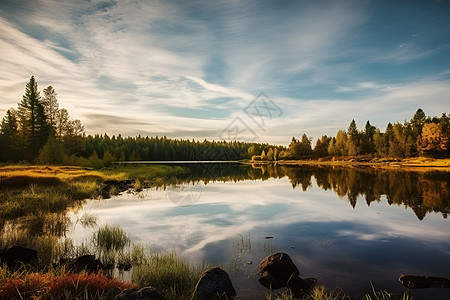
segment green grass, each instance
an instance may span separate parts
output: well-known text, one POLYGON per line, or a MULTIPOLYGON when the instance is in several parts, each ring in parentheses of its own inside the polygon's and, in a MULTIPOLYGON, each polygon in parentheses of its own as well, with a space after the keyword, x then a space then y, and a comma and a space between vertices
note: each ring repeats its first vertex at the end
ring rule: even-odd
POLYGON ((193 266, 189 264, 174 252, 155 252, 153 253, 148 253, 144 258, 141 264, 133 268, 132 281, 142 286, 150 285, 162 293, 165 299, 189 299, 198 280, 203 269, 203 268, 193 266))
POLYGON ((112 250, 114 251, 123 250, 125 246, 129 245, 131 241, 129 237, 122 228, 117 225, 107 225, 100 228, 94 233, 92 241, 96 247, 99 251, 106 252, 112 250))

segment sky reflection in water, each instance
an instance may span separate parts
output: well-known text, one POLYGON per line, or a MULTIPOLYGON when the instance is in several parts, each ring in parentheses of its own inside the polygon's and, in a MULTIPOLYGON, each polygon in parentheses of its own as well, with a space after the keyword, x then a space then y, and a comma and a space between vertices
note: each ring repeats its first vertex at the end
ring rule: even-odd
MULTIPOLYGON (((439 213, 428 213, 422 221, 417 218, 411 208, 401 205, 389 205, 385 196, 381 196, 381 202, 371 202, 369 207, 361 196, 353 209, 346 197, 340 198, 331 190, 324 191, 314 183, 306 192, 299 188, 292 189, 288 177, 278 179, 232 182, 199 183, 195 186, 201 189, 201 195, 197 202, 189 206, 177 206, 168 196, 168 191, 149 189, 137 195, 127 193, 105 201, 91 200, 72 218, 77 218, 87 212, 97 216, 100 224, 118 224, 137 242, 144 242, 154 249, 175 250, 191 261, 204 262, 215 264, 221 263, 230 274, 239 295, 265 291, 257 282, 257 275, 248 277, 257 267, 260 260, 273 251, 287 252, 298 266, 302 276, 316 277, 329 288, 337 286, 354 295, 369 291, 371 281, 377 289, 387 289, 391 291, 403 291, 402 286, 396 281, 401 273, 450 277, 450 236, 448 220, 439 213)), ((78 224, 74 230, 74 239, 79 242, 86 240, 92 233, 93 229, 87 229, 78 224)), ((180 189, 181 194, 189 191, 186 184, 184 189, 180 189)), ((423 291, 418 291, 419 300, 423 291)))

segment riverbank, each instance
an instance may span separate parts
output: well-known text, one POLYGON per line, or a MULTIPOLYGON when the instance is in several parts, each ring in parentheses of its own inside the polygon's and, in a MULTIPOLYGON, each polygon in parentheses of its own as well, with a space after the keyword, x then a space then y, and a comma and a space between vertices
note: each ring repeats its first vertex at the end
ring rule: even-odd
POLYGON ((405 158, 377 158, 365 156, 361 156, 357 157, 328 157, 315 159, 295 160, 263 161, 256 161, 248 160, 243 163, 258 164, 271 164, 275 163, 281 165, 295 165, 331 166, 358 167, 368 167, 388 169, 398 169, 414 171, 424 171, 437 170, 450 171, 450 158, 444 159, 437 159, 421 157, 405 158))

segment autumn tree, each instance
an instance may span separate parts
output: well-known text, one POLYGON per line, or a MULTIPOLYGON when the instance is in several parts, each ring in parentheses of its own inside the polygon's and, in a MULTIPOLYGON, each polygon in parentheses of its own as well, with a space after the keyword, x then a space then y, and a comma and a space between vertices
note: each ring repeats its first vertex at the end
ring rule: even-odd
POLYGON ((422 129, 422 133, 419 137, 417 144, 419 152, 424 155, 429 156, 442 157, 447 153, 448 147, 449 137, 447 132, 443 132, 441 124, 431 123, 425 123, 422 129))
POLYGON ((348 136, 346 132, 342 130, 339 130, 336 135, 335 152, 337 153, 336 155, 340 156, 344 156, 348 155, 348 149, 347 151, 348 143, 348 136))
POLYGON ((327 150, 329 155, 334 156, 339 156, 340 154, 336 147, 336 139, 334 136, 330 141, 327 150))
POLYGON ((269 148, 267 152, 267 159, 271 161, 272 161, 276 160, 274 156, 274 152, 273 148, 269 148))

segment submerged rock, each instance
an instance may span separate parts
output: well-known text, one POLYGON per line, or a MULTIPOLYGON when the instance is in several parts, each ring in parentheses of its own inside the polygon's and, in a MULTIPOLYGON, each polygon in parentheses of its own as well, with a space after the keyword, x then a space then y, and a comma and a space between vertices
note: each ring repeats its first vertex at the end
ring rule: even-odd
POLYGON ((293 273, 297 277, 299 274, 299 270, 293 262, 289 255, 285 253, 279 252, 280 253, 275 253, 268 256, 261 261, 258 267, 260 276, 259 281, 264 287, 271 289, 279 289, 287 286, 287 282, 293 273))
POLYGON ((223 270, 217 267, 213 267, 205 270, 201 275, 199 280, 196 285, 193 295, 191 299, 194 300, 206 300, 227 299, 231 299, 236 296, 236 292, 232 284, 228 274, 223 270))

